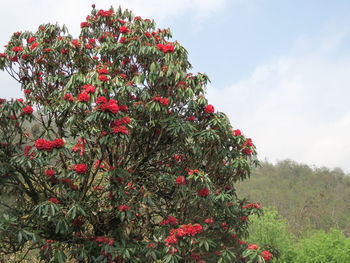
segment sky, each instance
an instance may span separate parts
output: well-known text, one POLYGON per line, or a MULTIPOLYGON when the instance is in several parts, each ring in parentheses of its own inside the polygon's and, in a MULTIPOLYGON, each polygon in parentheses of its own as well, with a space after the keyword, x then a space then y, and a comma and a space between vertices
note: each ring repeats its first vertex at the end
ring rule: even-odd
MULTIPOLYGON (((73 36, 79 36, 80 24, 90 12, 92 3, 96 4, 96 9, 107 9, 111 6, 127 8, 143 18, 153 18, 159 28, 170 28, 174 39, 187 49, 194 73, 201 72, 207 74, 211 81, 207 88, 207 98, 216 110, 226 113, 235 129, 240 129, 246 137, 251 137, 257 148, 259 159, 271 162, 287 159, 317 167, 325 166, 331 169, 338 167, 350 174, 350 1, 302 0, 285 1, 275 0, 123 0, 117 1, 99 0, 19 0, 15 1, 2 1, 0 13, 0 53, 14 31, 35 31, 41 23, 54 23, 65 24, 73 36)), ((20 87, 7 73, 0 71, 0 97, 11 98, 23 97, 20 87)))

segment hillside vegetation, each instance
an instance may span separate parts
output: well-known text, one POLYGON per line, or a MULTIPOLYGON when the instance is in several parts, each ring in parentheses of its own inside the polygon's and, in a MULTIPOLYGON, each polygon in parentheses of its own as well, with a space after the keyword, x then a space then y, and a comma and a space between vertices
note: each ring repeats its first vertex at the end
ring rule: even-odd
POLYGON ((349 237, 350 231, 350 176, 346 175, 341 169, 337 168, 333 170, 325 168, 314 168, 288 160, 284 160, 274 165, 263 161, 260 167, 256 169, 250 179, 239 183, 236 187, 239 196, 247 196, 249 200, 256 202, 261 202, 262 207, 275 207, 280 215, 287 219, 288 230, 297 237, 301 237, 306 231, 322 229, 328 231, 332 228, 339 229, 349 237))

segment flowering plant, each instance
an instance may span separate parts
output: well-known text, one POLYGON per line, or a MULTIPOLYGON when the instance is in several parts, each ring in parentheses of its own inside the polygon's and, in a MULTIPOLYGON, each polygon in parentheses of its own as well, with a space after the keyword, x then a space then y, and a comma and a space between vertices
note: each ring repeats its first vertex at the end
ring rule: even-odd
POLYGON ((186 50, 177 42, 170 42, 171 31, 156 29, 153 21, 133 16, 132 12, 112 9, 106 11, 93 8, 91 13, 81 25, 81 32, 78 38, 73 38, 64 27, 48 24, 41 25, 36 32, 15 32, 4 51, 0 56, 0 68, 11 73, 24 91, 25 100, 0 101, 0 194, 6 193, 16 199, 10 204, 0 203, 3 212, 0 217, 0 253, 7 254, 26 249, 41 247, 41 260, 62 263, 71 258, 79 262, 152 262, 159 260, 166 262, 243 262, 250 259, 243 255, 248 246, 241 239, 247 235, 248 215, 261 212, 256 205, 253 210, 235 195, 234 184, 248 177, 253 166, 257 164, 255 148, 251 140, 232 128, 226 115, 215 110, 205 97, 205 88, 209 78, 204 74, 191 75, 186 50))

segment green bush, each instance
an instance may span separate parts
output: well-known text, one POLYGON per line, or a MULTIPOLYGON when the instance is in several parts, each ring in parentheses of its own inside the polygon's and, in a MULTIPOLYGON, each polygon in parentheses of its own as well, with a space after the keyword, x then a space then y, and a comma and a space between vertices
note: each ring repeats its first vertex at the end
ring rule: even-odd
POLYGON ((250 216, 249 237, 248 242, 256 244, 262 248, 266 246, 266 244, 271 244, 279 253, 279 260, 275 259, 274 262, 293 262, 293 259, 297 253, 295 248, 294 241, 294 236, 287 229, 287 224, 286 219, 279 215, 275 208, 264 208, 264 216, 260 216, 254 215, 250 216))
POLYGON ((315 263, 339 263, 350 262, 350 238, 347 238, 340 230, 332 229, 327 233, 323 230, 314 231, 309 233, 306 237, 300 240, 297 246, 297 250, 298 252, 294 262, 315 263))

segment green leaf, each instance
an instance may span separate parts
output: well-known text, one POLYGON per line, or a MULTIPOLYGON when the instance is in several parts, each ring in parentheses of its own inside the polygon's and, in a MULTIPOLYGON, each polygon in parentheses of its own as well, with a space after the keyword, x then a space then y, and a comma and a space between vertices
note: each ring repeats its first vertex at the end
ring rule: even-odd
POLYGON ((22 237, 22 232, 19 232, 18 235, 18 242, 21 243, 22 241, 23 235, 22 237))

